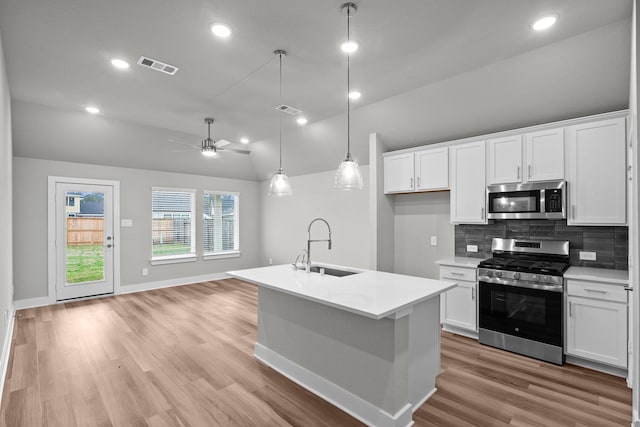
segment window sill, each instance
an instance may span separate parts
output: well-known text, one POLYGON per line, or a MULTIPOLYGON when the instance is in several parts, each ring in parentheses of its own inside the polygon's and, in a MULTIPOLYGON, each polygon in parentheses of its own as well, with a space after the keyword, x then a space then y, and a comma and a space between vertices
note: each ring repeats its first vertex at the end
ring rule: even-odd
POLYGON ((237 251, 229 251, 217 253, 204 254, 202 257, 203 260, 211 260, 220 259, 231 258, 240 257, 241 253, 239 250, 237 251))
POLYGON ((197 256, 194 254, 190 254, 186 255, 179 255, 160 257, 151 258, 150 263, 152 265, 159 265, 181 263, 193 262, 197 261, 197 256))

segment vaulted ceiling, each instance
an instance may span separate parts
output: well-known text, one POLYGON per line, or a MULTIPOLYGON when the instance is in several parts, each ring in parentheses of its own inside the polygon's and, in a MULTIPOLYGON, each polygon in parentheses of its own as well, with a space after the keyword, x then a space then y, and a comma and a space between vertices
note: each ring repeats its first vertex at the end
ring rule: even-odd
MULTIPOLYGON (((346 19, 339 11, 341 1, 293 0, 133 0, 3 0, 0 4, 0 30, 8 71, 13 109, 14 156, 19 156, 259 180, 267 179, 278 167, 278 128, 282 117, 285 172, 293 175, 334 169, 346 151, 346 58, 338 46, 346 37, 346 19), (249 156, 226 152, 216 159, 206 159, 187 145, 198 145, 207 134, 203 119, 208 116, 215 118, 211 137, 238 141, 243 135, 251 139, 249 156), (299 108, 310 121, 300 128, 293 117, 279 112, 278 65, 275 48, 289 52, 283 60, 283 103, 299 108), (134 64, 143 55, 180 67, 173 77, 134 64), (223 41, 211 35, 209 24, 222 21, 233 29, 231 37, 223 41), (109 62, 112 57, 123 57, 135 65, 125 72, 114 69, 109 62), (89 103, 101 107, 101 114, 92 117, 83 110, 89 103)), ((362 164, 368 163, 368 133, 378 132, 390 150, 628 107, 631 0, 399 0, 361 0, 351 21, 352 37, 361 43, 359 51, 351 57, 351 86, 362 91, 362 99, 352 102, 352 153, 362 164), (547 32, 535 33, 529 27, 534 18, 549 12, 559 14, 558 23, 547 32)))

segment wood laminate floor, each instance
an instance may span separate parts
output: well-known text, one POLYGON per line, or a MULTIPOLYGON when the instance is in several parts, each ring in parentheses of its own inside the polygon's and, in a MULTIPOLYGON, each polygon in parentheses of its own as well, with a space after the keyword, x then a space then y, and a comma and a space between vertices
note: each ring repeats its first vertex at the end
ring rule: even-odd
MULTIPOLYGON (((257 426, 344 426, 361 425, 358 421, 258 362, 252 356, 256 330, 257 289, 252 285, 233 278, 218 281, 24 310, 17 313, 8 371, 0 411, 0 425, 9 427, 28 426, 257 426)), ((516 426, 629 426, 631 419, 631 394, 623 379, 568 365, 559 367, 483 346, 473 340, 442 332, 442 372, 437 381, 438 392, 413 415, 417 426, 509 425, 516 426)))

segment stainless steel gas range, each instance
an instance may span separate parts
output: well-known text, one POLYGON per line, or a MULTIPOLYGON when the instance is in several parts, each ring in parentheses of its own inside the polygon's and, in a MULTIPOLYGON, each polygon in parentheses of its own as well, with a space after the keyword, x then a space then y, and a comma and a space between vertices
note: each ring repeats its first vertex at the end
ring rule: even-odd
POLYGON ((563 274, 569 266, 569 241, 539 241, 493 238, 492 243, 493 258, 480 262, 478 271, 479 289, 479 342, 484 344, 558 364, 564 364, 563 331, 563 274))

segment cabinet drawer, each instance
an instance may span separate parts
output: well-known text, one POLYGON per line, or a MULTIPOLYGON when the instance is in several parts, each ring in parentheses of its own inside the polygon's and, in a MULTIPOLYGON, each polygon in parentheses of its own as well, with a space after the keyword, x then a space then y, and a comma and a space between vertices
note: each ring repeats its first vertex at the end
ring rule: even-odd
POLYGON ((566 284, 567 286, 567 294, 573 296, 578 296, 588 298, 626 303, 627 303, 627 292, 623 286, 594 282, 590 282, 568 279, 566 284))
POLYGON ((440 266, 440 279, 446 279, 458 281, 462 280, 465 281, 476 282, 476 269, 465 268, 448 266, 440 266))

